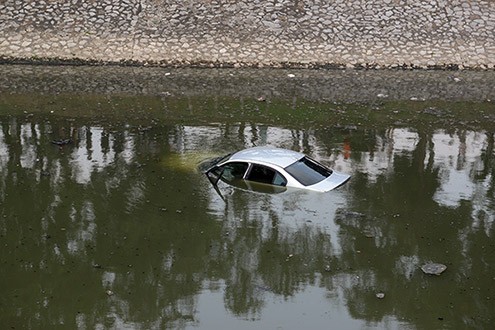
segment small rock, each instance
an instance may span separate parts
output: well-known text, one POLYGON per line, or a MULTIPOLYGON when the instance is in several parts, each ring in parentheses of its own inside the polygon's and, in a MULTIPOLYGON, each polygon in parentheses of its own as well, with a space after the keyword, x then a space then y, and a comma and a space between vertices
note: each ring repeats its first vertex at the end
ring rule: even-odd
POLYGON ((375 296, 379 299, 383 299, 385 296, 386 295, 382 292, 379 292, 378 294, 377 292, 375 296))
POLYGON ((113 291, 109 290, 106 290, 107 297, 108 296, 112 296, 114 294, 113 291))

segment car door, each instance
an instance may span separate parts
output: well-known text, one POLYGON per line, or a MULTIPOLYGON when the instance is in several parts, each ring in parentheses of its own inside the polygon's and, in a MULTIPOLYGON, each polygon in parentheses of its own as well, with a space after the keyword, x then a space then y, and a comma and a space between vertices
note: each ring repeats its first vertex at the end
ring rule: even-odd
POLYGON ((275 185, 280 186, 284 186, 288 183, 284 176, 277 171, 269 167, 262 165, 256 164, 252 164, 252 165, 246 178, 247 180, 261 183, 275 185))
POLYGON ((226 164, 221 167, 222 175, 221 173, 221 178, 223 181, 231 184, 236 181, 244 179, 245 174, 247 170, 249 167, 249 163, 245 162, 231 162, 226 164))

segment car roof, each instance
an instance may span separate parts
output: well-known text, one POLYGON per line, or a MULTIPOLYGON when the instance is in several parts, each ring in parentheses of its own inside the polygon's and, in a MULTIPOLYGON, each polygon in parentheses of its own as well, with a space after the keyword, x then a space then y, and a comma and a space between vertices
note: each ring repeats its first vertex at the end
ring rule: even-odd
POLYGON ((290 150, 272 147, 268 147, 255 147, 242 150, 235 153, 230 157, 229 161, 237 161, 256 162, 270 164, 278 166, 284 168, 292 164, 305 156, 303 153, 298 152, 290 150))

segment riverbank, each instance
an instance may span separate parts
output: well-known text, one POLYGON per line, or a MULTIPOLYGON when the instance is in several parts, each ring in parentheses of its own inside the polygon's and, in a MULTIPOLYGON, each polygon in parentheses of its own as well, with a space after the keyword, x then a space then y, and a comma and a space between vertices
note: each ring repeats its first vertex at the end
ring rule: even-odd
POLYGON ((0 65, 0 112, 3 116, 40 117, 46 120, 87 118, 95 122, 106 122, 108 118, 117 118, 135 127, 147 127, 158 122, 187 124, 193 122, 215 126, 219 123, 262 123, 309 130, 315 127, 330 127, 354 130, 371 124, 375 129, 387 129, 391 127, 422 127, 429 130, 441 128, 450 129, 455 121, 465 129, 494 131, 495 121, 495 72, 468 70, 452 72, 428 70, 340 70, 223 68, 219 69, 97 66, 56 66, 0 65))
POLYGON ((445 71, 423 70, 412 71, 406 70, 352 70, 260 69, 245 68, 231 69, 165 68, 152 67, 84 66, 42 66, 20 65, 0 65, 0 94, 53 94, 138 95, 166 98, 171 97, 183 97, 200 98, 221 97, 239 99, 261 99, 269 103, 270 99, 299 100, 318 103, 332 103, 336 102, 372 104, 387 101, 408 101, 487 102, 491 103, 495 101, 495 71, 445 71))
POLYGON ((185 2, 176 0, 106 0, 102 1, 82 0, 65 1, 61 0, 6 0, 0 6, 0 58, 3 63, 31 63, 108 64, 220 67, 268 66, 275 67, 407 68, 495 69, 495 0, 455 1, 434 0, 426 1, 388 0, 357 1, 290 0, 286 1, 206 0, 185 2))

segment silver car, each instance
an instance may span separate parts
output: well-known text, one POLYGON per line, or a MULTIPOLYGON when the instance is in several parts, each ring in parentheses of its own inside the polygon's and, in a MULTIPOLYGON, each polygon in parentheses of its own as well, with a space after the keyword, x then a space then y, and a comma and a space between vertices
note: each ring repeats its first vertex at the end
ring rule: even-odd
POLYGON ((234 186, 241 182, 249 184, 251 182, 260 183, 278 187, 289 187, 298 188, 321 192, 326 192, 334 189, 344 184, 350 179, 349 175, 336 172, 319 163, 302 153, 290 150, 271 147, 253 147, 217 158, 211 161, 208 167, 204 172, 216 188, 219 179, 234 186))

